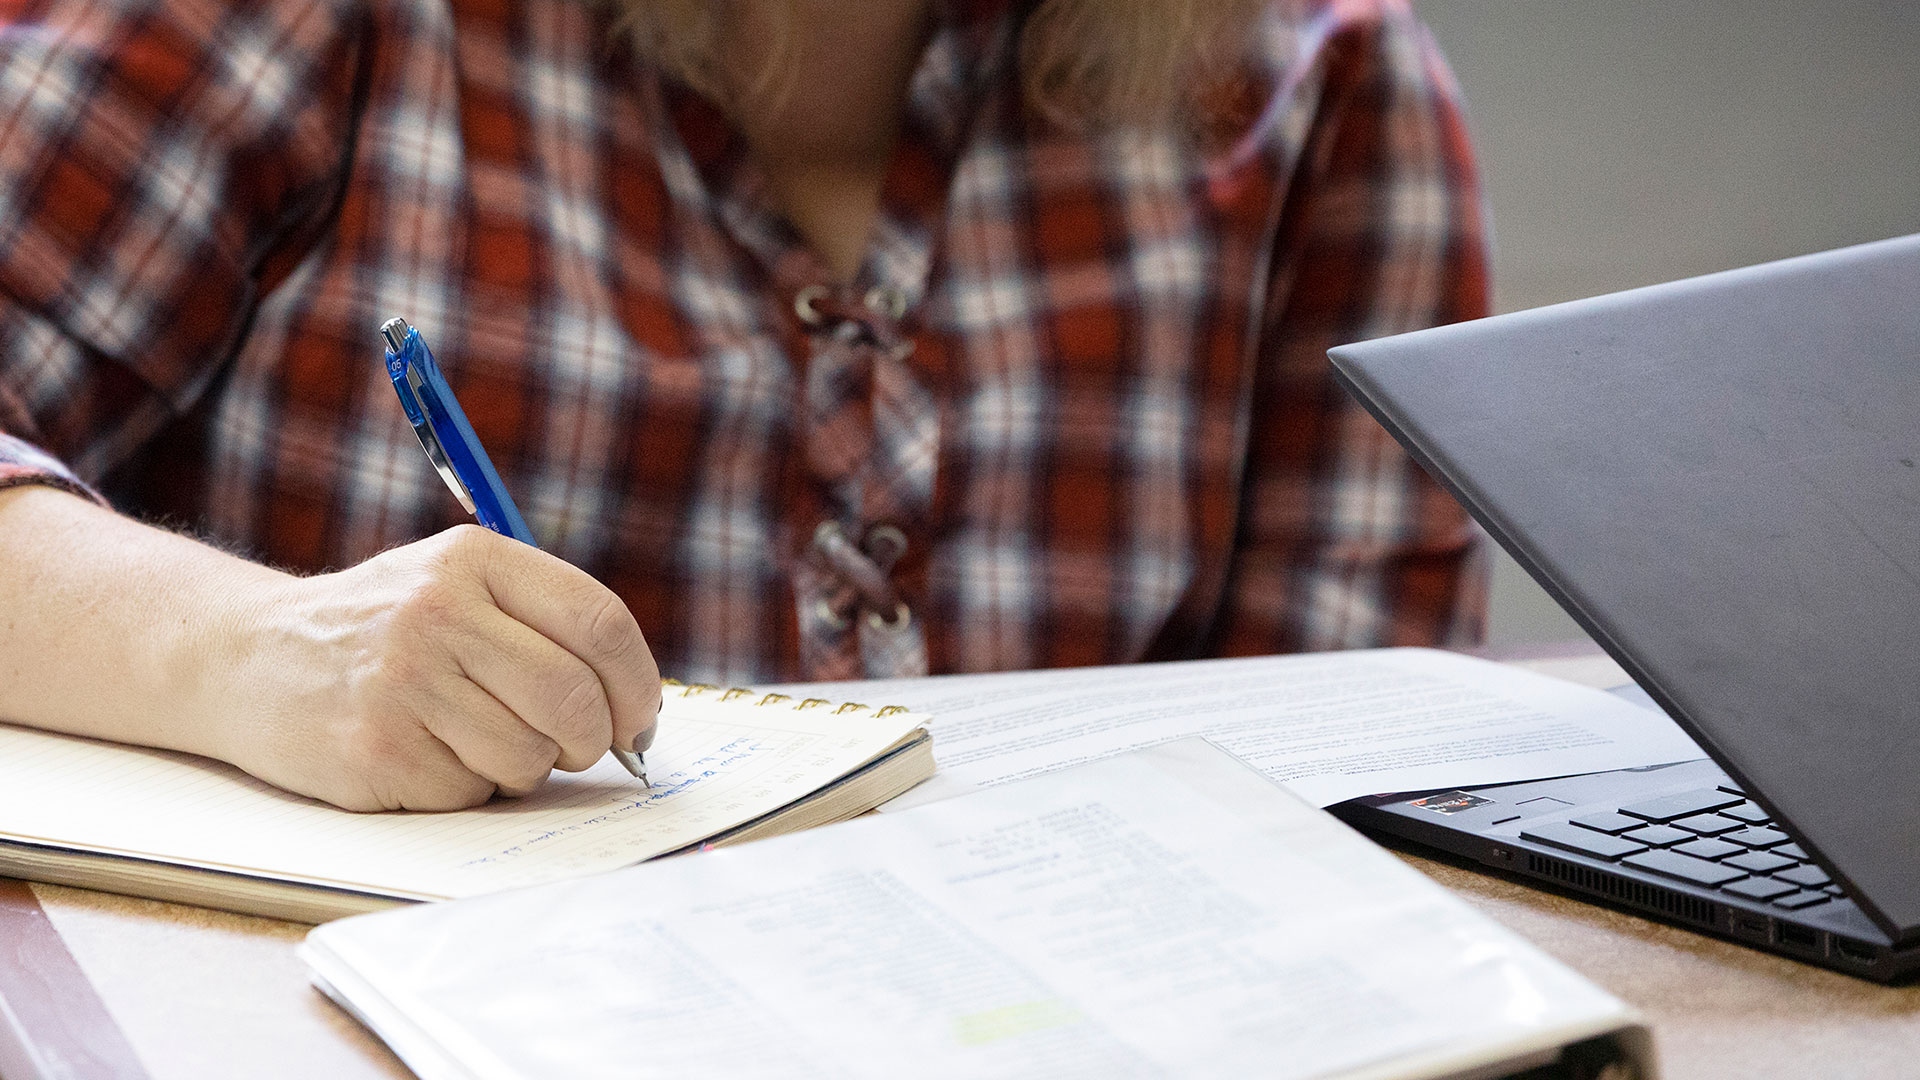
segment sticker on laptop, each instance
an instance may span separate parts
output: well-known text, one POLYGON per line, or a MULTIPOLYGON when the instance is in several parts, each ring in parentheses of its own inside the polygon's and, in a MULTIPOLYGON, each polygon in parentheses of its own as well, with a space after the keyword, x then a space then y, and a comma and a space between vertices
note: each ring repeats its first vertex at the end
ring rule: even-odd
POLYGON ((1428 810, 1436 813, 1449 815, 1467 810, 1493 801, 1464 791, 1456 790, 1409 801, 1408 805, 1428 810))

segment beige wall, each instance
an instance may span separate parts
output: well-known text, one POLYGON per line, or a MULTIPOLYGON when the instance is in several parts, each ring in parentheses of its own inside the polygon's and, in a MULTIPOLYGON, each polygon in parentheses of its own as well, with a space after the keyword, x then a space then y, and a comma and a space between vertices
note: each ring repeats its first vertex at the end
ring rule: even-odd
MULTIPOLYGON (((1496 303, 1513 310, 1920 230, 1920 0, 1664 0, 1414 0, 1454 65, 1467 98, 1496 228, 1496 303)), ((1565 640, 1580 636, 1577 627, 1502 554, 1496 574, 1490 638, 1504 642, 1565 640)))

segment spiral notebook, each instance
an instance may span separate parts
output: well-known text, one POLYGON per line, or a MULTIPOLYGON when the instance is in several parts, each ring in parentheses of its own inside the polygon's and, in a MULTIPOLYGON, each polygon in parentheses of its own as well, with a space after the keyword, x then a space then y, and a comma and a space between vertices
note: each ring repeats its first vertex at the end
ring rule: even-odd
POLYGON ((605 871, 706 845, 725 845, 855 817, 929 777, 935 769, 924 717, 904 709, 707 686, 668 686, 658 739, 647 755, 653 786, 645 789, 609 757, 581 774, 556 773, 537 794, 450 813, 353 813, 276 789, 232 767, 203 758, 0 725, 0 874, 312 922, 413 901, 451 899, 605 871))

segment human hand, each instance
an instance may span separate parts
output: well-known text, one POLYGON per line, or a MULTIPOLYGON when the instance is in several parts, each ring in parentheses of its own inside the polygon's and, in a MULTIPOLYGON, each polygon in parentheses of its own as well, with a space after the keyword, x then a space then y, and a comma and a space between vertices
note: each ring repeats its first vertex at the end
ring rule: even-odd
POLYGON ((210 752, 278 786, 353 810, 449 810, 480 804, 495 794, 522 796, 541 786, 552 769, 584 771, 615 745, 643 750, 652 743, 661 697, 659 673, 637 624, 620 599, 586 573, 551 555, 474 525, 462 525, 331 574, 251 582, 218 646, 231 654, 206 666, 220 673, 201 706, 212 711, 210 752))

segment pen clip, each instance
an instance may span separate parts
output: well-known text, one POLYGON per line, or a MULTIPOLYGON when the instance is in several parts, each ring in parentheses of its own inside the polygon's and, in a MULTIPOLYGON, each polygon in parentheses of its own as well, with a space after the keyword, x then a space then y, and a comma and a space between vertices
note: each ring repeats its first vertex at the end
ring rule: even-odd
POLYGON ((470 515, 476 512, 471 492, 453 468, 431 421, 432 414, 426 403, 435 399, 419 371, 413 354, 418 345, 418 335, 404 320, 395 318, 383 325, 380 330, 388 346, 390 372, 396 365, 402 377, 395 385, 408 392, 402 394, 402 403, 418 440, 431 463, 458 501, 470 515))
MULTIPOLYGON (((452 467, 437 436, 433 430, 430 421, 424 419, 419 423, 413 425, 414 431, 431 463, 465 510, 470 514, 475 513, 475 504, 467 487, 452 467)), ((424 385, 416 369, 410 363, 406 369, 406 380, 417 397, 421 394, 424 385)))

